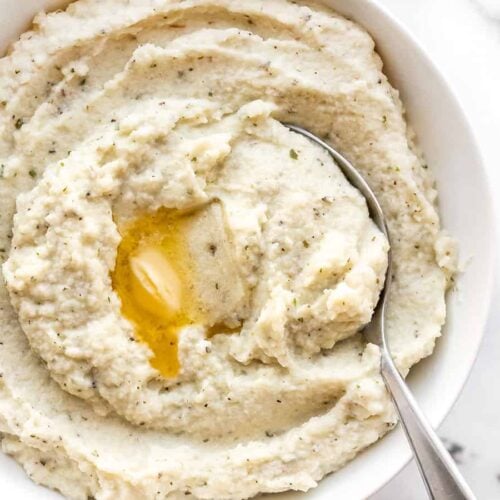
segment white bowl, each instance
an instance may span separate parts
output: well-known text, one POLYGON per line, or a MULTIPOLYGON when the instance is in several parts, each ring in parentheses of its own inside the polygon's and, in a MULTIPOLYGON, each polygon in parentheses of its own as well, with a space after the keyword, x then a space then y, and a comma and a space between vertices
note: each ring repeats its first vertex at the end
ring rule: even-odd
MULTIPOLYGON (((439 340, 434 354, 413 369, 409 378, 411 389, 434 427, 440 424, 459 395, 476 357, 488 312, 493 284, 494 228, 492 202, 480 155, 472 132, 458 103, 449 87, 424 51, 402 26, 377 4, 369 0, 323 0, 327 4, 364 26, 376 40, 377 48, 385 63, 385 70, 394 86, 399 89, 408 113, 408 120, 417 133, 419 143, 437 178, 443 226, 458 239, 462 261, 467 265, 458 280, 457 290, 450 293, 448 299, 448 318, 443 337, 439 340)), ((332 498, 351 500, 366 498, 382 486, 399 471, 410 458, 410 451, 402 431, 399 427, 338 472, 324 479, 317 488, 305 494, 287 493, 271 497, 289 500, 293 499, 324 500, 332 498)), ((60 0, 0 0, 0 52, 28 26, 33 15, 42 8, 54 8, 68 2, 60 0)), ((60 498, 57 494, 33 484, 12 460, 0 454, 0 480, 3 498, 22 498, 26 500, 60 498)))

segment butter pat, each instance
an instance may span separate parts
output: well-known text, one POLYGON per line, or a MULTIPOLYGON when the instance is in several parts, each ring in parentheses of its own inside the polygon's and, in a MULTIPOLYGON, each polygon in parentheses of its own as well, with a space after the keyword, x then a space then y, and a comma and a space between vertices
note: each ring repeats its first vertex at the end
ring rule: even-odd
POLYGON ((163 208, 151 214, 144 214, 120 228, 122 240, 118 248, 115 270, 112 274, 113 286, 121 301, 123 315, 133 324, 136 335, 149 346, 152 352, 151 364, 167 377, 177 376, 179 370, 178 341, 181 330, 189 324, 198 324, 204 326, 208 335, 237 331, 247 310, 247 294, 236 264, 230 233, 225 222, 223 209, 220 203, 215 201, 192 212, 182 212, 163 208))
POLYGON ((182 297, 180 280, 162 249, 157 247, 152 246, 141 249, 137 254, 130 258, 131 276, 131 286, 133 295, 135 300, 142 309, 149 313, 168 320, 180 311, 182 297))
POLYGON ((230 234, 227 229, 222 206, 219 202, 213 202, 205 208, 195 212, 186 219, 183 229, 186 247, 192 267, 190 275, 199 310, 199 315, 205 319, 205 324, 210 327, 218 323, 222 323, 229 327, 234 327, 239 325, 241 319, 246 315, 248 295, 236 262, 230 234))

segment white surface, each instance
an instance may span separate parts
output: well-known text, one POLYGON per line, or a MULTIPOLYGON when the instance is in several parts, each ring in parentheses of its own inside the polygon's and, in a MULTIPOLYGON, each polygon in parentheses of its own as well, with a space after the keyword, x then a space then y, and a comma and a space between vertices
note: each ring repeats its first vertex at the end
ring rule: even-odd
MULTIPOLYGON (((487 8, 482 8, 472 0, 378 0, 408 28, 425 48, 450 83, 464 108, 480 145, 497 205, 497 233, 500 227, 499 209, 500 181, 500 0, 481 0, 487 8)), ((463 393, 450 415, 440 429, 439 434, 453 444, 458 444, 464 451, 456 453, 459 466, 480 500, 496 500, 500 498, 500 313, 498 306, 500 299, 499 279, 497 279, 493 301, 493 305, 484 340, 477 361, 463 393)), ((415 464, 411 464, 391 482, 369 500, 418 500, 426 498, 415 464)), ((478 221, 484 231, 491 230, 478 221)))
MULTIPOLYGON (((412 123, 418 134, 429 161, 435 168, 440 186, 442 210, 446 224, 458 238, 465 254, 475 256, 461 280, 462 290, 461 303, 455 296, 451 304, 451 316, 447 333, 440 342, 436 355, 418 368, 412 376, 412 388, 433 423, 440 421, 459 389, 474 355, 480 335, 480 325, 485 306, 484 284, 492 277, 488 267, 490 234, 478 224, 478 219, 488 220, 487 196, 483 193, 482 178, 477 169, 479 163, 467 129, 463 127, 462 116, 435 72, 397 29, 367 3, 362 0, 337 0, 332 3, 352 12, 355 18, 362 21, 374 34, 389 65, 392 80, 403 92, 412 123), (463 201, 466 197, 474 212, 463 201)), ((392 474, 403 462, 409 451, 401 432, 393 433, 333 477, 323 481, 320 487, 307 496, 309 499, 330 498, 333 492, 340 500, 361 498, 392 474)), ((48 498, 50 494, 44 490, 34 490, 18 469, 3 458, 0 462, 0 477, 3 497, 11 499, 48 498), (27 491, 39 491, 35 495, 27 491)), ((414 21, 416 17, 422 20, 422 29, 427 25, 426 16, 434 17, 436 9, 440 19, 445 19, 447 11, 439 12, 438 6, 450 8, 451 2, 427 0, 420 3, 393 0, 386 3, 414 21)), ((13 25, 8 16, 21 15, 17 0, 0 0, 0 23, 4 36, 13 25)), ((402 486, 396 484, 396 490, 378 494, 378 498, 410 498, 410 491, 402 495, 402 486)), ((403 479, 405 489, 410 484, 418 496, 419 482, 409 471, 410 480, 403 479)), ((21 7, 27 12, 30 6, 43 4, 38 0, 24 0, 21 7)), ((435 30, 437 41, 441 42, 439 30, 435 30)), ((462 72, 470 71, 462 65, 462 72)), ((447 71, 448 67, 446 62, 442 67, 447 71)))

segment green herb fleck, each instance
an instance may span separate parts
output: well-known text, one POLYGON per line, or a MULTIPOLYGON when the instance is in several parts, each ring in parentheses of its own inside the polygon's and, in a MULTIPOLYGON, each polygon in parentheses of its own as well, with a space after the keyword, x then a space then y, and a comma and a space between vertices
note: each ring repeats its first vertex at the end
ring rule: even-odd
POLYGON ((297 160, 298 159, 298 155, 296 151, 294 149, 290 149, 289 154, 290 158, 295 159, 293 160, 297 160))
POLYGON ((18 129, 19 129, 23 126, 24 122, 22 118, 18 118, 15 123, 15 128, 18 129))
POLYGON ((29 175, 33 178, 35 178, 37 176, 37 172, 33 169, 32 168, 29 172, 29 175))

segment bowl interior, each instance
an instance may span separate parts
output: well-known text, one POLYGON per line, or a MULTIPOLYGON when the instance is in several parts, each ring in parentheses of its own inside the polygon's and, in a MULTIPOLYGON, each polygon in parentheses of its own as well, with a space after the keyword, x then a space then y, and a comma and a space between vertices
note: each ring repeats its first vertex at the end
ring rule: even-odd
MULTIPOLYGON (((493 210, 489 191, 476 143, 462 111, 445 81, 419 46, 395 20, 371 0, 322 0, 326 4, 364 26, 375 39, 378 51, 383 58, 385 71, 394 86, 399 89, 407 111, 409 122, 417 134, 418 142, 434 172, 438 184, 440 211, 444 227, 458 239, 461 259, 465 266, 448 298, 448 318, 443 337, 438 342, 434 355, 420 363, 411 372, 409 381, 417 399, 433 425, 438 425, 451 408, 460 391, 473 364, 481 339, 490 301, 493 277, 494 235, 482 228, 493 228, 493 210)), ((306 497, 310 500, 324 500, 332 498, 355 499, 367 498, 399 471, 411 456, 403 432, 398 428, 335 474, 324 479, 317 488, 305 494, 289 493, 271 496, 283 500, 296 500, 306 497)), ((68 0, 0 0, 0 53, 28 26, 34 14, 42 8, 51 9, 64 5, 68 0)), ((3 490, 10 498, 37 499, 59 498, 59 495, 34 485, 11 460, 0 454, 0 478, 3 490)))

